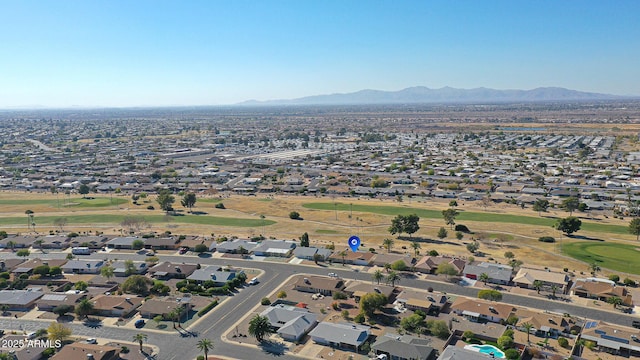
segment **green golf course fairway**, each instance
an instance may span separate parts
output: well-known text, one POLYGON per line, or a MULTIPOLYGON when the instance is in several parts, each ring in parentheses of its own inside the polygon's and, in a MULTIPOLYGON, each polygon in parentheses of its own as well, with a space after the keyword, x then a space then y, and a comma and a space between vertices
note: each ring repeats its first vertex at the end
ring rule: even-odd
POLYGON ((640 249, 638 246, 625 244, 587 241, 589 242, 578 242, 562 244, 561 247, 563 253, 576 259, 591 264, 595 263, 602 268, 635 274, 640 274, 640 249))
POLYGON ((104 197, 84 198, 69 198, 61 195, 59 199, 0 199, 0 206, 7 205, 5 206, 18 205, 47 205, 54 209, 61 208, 77 207, 86 208, 91 208, 95 207, 97 208, 121 205, 129 202, 129 199, 104 197))

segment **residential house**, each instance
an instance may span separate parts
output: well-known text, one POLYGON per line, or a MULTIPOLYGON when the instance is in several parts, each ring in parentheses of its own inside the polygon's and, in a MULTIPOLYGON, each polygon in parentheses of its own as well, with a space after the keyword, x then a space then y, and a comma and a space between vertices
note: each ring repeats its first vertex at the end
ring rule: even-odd
POLYGON ((438 360, 473 360, 494 359, 488 354, 484 354, 474 350, 463 348, 465 347, 459 347, 452 345, 450 345, 445 348, 437 359, 438 360))
POLYGON ((622 300, 622 304, 628 306, 633 306, 632 296, 625 287, 616 285, 613 281, 602 279, 588 278, 590 279, 577 279, 571 290, 574 295, 581 297, 596 299, 603 301, 608 301, 609 298, 616 297, 620 298, 622 300))
POLYGON ((211 239, 208 239, 204 237, 194 236, 186 236, 185 240, 180 241, 179 246, 188 248, 191 252, 195 250, 195 246, 201 244, 206 245, 208 249, 212 244, 216 242, 211 239))
POLYGON ((307 292, 317 294, 317 293, 328 296, 332 296, 334 292, 341 291, 345 289, 344 280, 330 277, 312 276, 308 277, 298 277, 294 285, 294 289, 298 291, 307 292))
POLYGON ((458 315, 465 317, 472 321, 479 322, 484 322, 486 321, 498 323, 506 321, 517 310, 514 306, 509 304, 493 302, 479 299, 474 299, 462 297, 458 297, 451 305, 451 310, 458 315))
POLYGON ((105 263, 101 260, 85 259, 87 260, 70 260, 62 266, 63 273, 86 274, 99 274, 100 270, 105 263))
POLYGON ((253 242, 248 240, 237 239, 233 241, 227 241, 215 244, 215 250, 222 253, 240 253, 241 251, 245 253, 249 253, 253 251, 253 250, 258 244, 257 242, 253 242))
POLYGON ((592 341, 596 344, 596 349, 600 352, 618 355, 624 358, 631 358, 640 357, 640 340, 637 330, 632 330, 603 322, 587 321, 581 333, 581 339, 592 341))
POLYGON ((118 347, 102 345, 74 342, 74 343, 66 345, 50 358, 50 360, 120 360, 119 354, 121 349, 118 347))
POLYGON ((291 306, 281 305, 272 306, 264 310, 260 315, 267 317, 271 325, 272 329, 276 331, 285 341, 297 341, 311 330, 317 323, 317 315, 310 312, 306 309, 291 306))
POLYGON ((557 293, 564 293, 567 287, 569 277, 566 273, 560 272, 554 272, 549 269, 543 270, 525 267, 522 267, 514 277, 512 281, 515 285, 524 288, 534 289, 534 281, 541 281, 543 288, 552 289, 555 285, 557 293))
POLYGON ((388 302, 392 302, 393 295, 395 287, 390 286, 382 284, 374 284, 358 282, 352 282, 349 286, 344 289, 344 292, 350 296, 353 296, 356 302, 359 302, 361 297, 368 293, 376 293, 383 294, 387 298, 388 302))
POLYGON ((170 278, 184 279, 190 275, 196 270, 198 266, 194 264, 176 263, 166 262, 162 262, 150 268, 148 271, 151 276, 155 278, 162 279, 172 279, 170 278))
POLYGON ((144 299, 144 298, 127 295, 103 295, 95 296, 92 300, 94 306, 94 310, 100 315, 104 316, 125 317, 132 313, 139 307, 140 307, 144 299))
POLYGON ((114 271, 114 276, 121 277, 138 274, 145 274, 148 269, 147 264, 141 261, 133 261, 132 273, 128 275, 127 270, 126 261, 115 261, 110 264, 114 271))
POLYGON ((430 346, 431 342, 429 339, 416 337, 408 335, 402 335, 387 333, 382 336, 378 336, 375 343, 371 344, 371 348, 375 353, 377 355, 386 355, 389 360, 435 360, 437 356, 436 350, 430 346))
POLYGON ((439 265, 444 263, 451 264, 458 272, 458 274, 462 273, 462 272, 466 265, 466 261, 461 259, 449 257, 441 256, 425 256, 416 262, 414 267, 415 271, 427 274, 435 274, 437 269, 439 265))
POLYGON ((147 249, 160 250, 173 250, 178 249, 179 245, 179 239, 177 238, 169 237, 157 238, 149 238, 145 239, 145 243, 144 247, 147 249))
POLYGON ((116 237, 106 242, 106 246, 107 248, 118 249, 133 249, 133 243, 138 240, 145 242, 146 239, 141 238, 137 237, 116 237))
POLYGON ((198 283, 203 283, 207 281, 213 281, 215 286, 219 287, 225 285, 229 281, 233 280, 237 275, 235 271, 224 271, 218 266, 211 265, 201 269, 195 270, 192 274, 187 277, 188 280, 192 280, 198 283))
POLYGON ((60 267, 67 263, 68 260, 64 259, 44 259, 34 258, 36 259, 31 259, 24 262, 15 267, 11 272, 16 276, 23 274, 27 274, 32 275, 33 269, 39 266, 46 265, 50 267, 60 267))
POLYGON ((526 332, 523 325, 527 323, 533 325, 532 330, 537 336, 544 337, 556 338, 562 334, 571 334, 572 330, 579 333, 584 322, 575 317, 566 317, 555 313, 543 312, 535 312, 530 310, 518 308, 515 314, 519 319, 516 325, 517 328, 526 332))
POLYGON ((329 249, 324 248, 308 247, 297 247, 293 250, 293 254, 296 258, 301 259, 313 261, 315 260, 315 256, 316 254, 320 256, 318 260, 320 261, 324 261, 330 257, 333 251, 329 249))
POLYGON ((414 290, 415 289, 406 288, 397 296, 396 300, 404 305, 408 309, 415 311, 420 310, 428 314, 436 316, 450 305, 449 299, 445 294, 438 292, 426 292, 414 290))
POLYGON ((330 261, 334 262, 357 265, 366 266, 370 265, 374 258, 375 254, 368 252, 354 252, 349 249, 344 249, 344 258, 341 254, 341 251, 335 251, 330 257, 330 261))
POLYGON ((371 334, 370 326, 337 323, 321 322, 308 334, 315 343, 344 349, 348 349, 358 351, 360 347, 369 337, 371 334))
POLYGON ((26 290, 0 290, 0 305, 4 305, 8 306, 8 310, 28 310, 32 309, 35 305, 37 300, 41 298, 45 294, 38 289, 28 289, 26 290))
POLYGON ((16 249, 27 248, 33 245, 34 241, 36 240, 36 236, 24 235, 12 235, 0 240, 0 248, 12 248, 16 249))
POLYGON ((181 318, 190 311, 193 305, 189 296, 185 296, 180 298, 173 298, 169 297, 163 298, 155 298, 147 300, 142 304, 138 310, 141 316, 145 318, 152 319, 157 316, 161 316, 168 320, 170 313, 177 309, 182 309, 179 315, 181 318))
POLYGON ((77 303, 86 297, 86 294, 77 294, 55 293, 49 293, 43 295, 36 303, 38 310, 45 311, 51 311, 58 306, 67 305, 75 306, 77 303))
POLYGON ((33 247, 40 249, 67 249, 70 245, 70 238, 64 234, 64 236, 60 235, 48 235, 46 236, 40 237, 36 239, 36 242, 41 242, 41 244, 34 243, 33 247))
POLYGON ((257 245, 253 250, 254 255, 259 256, 289 257, 294 249, 296 248, 296 242, 292 241, 278 240, 264 240, 257 245))
POLYGON ((6 259, 2 259, 0 262, 0 272, 10 272, 24 262, 25 262, 25 260, 21 258, 8 258, 6 259))
POLYGON ((84 236, 79 236, 70 238, 70 246, 75 247, 81 246, 85 246, 94 249, 101 248, 105 246, 109 238, 105 236, 96 236, 86 235, 84 236))
POLYGON ((509 266, 500 264, 483 262, 478 264, 467 264, 463 271, 463 276, 470 279, 479 280, 482 273, 486 273, 488 276, 488 282, 491 283, 505 285, 511 281, 513 268, 509 266))

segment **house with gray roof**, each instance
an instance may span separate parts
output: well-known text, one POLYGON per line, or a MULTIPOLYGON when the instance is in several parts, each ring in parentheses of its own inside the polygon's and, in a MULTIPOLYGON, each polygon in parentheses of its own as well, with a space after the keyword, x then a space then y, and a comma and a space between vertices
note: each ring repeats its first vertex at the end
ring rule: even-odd
POLYGON ((488 282, 498 284, 506 285, 511 281, 512 277, 513 268, 509 266, 500 264, 482 262, 478 264, 467 264, 463 271, 463 276, 464 276, 470 279, 479 280, 481 274, 485 273, 489 276, 488 282))
POLYGON ((26 290, 0 290, 0 305, 7 305, 9 310, 28 310, 34 307, 36 301, 42 297, 44 293, 38 289, 28 289, 26 290))
POLYGON ((144 243, 145 239, 140 238, 136 237, 116 237, 106 242, 106 244, 107 248, 120 249, 132 249, 133 247, 133 242, 137 240, 142 240, 144 243))
POLYGON ((208 266, 201 269, 195 270, 192 274, 187 277, 188 280, 193 280, 199 283, 202 283, 210 280, 214 282, 214 286, 223 286, 229 281, 233 280, 236 276, 236 272, 228 271, 224 271, 218 266, 208 266))
POLYGON ((308 311, 310 310, 280 304, 266 309, 259 315, 267 317, 271 326, 284 340, 291 341, 297 341, 314 327, 317 323, 317 315, 308 311))
POLYGON ((293 250, 293 254, 296 258, 301 259, 309 260, 313 261, 316 254, 320 255, 319 261, 324 261, 331 256, 333 251, 329 249, 324 248, 308 247, 297 247, 293 250))
POLYGON ((100 272, 100 270, 104 264, 104 261, 98 260, 87 259, 85 260, 70 260, 65 264, 61 268, 64 273, 89 274, 96 274, 100 272))
POLYGON ((227 241, 216 244, 218 245, 214 248, 219 252, 226 253, 239 253, 241 247, 248 252, 252 252, 254 248, 258 245, 256 242, 252 242, 248 240, 237 239, 233 241, 227 241))
POLYGON ((480 352, 450 345, 443 350, 443 351, 437 359, 438 360, 472 360, 491 359, 495 358, 488 354, 484 354, 480 352))
POLYGON ((316 343, 344 349, 348 349, 358 351, 361 345, 368 339, 371 334, 371 329, 369 326, 341 323, 320 322, 309 334, 312 340, 316 343))
POLYGON ((261 256, 266 256, 287 257, 291 255, 292 251, 296 248, 296 244, 294 241, 276 240, 264 240, 257 245, 253 250, 254 255, 261 256))
POLYGON ((147 264, 142 261, 133 261, 133 274, 127 274, 127 267, 125 261, 115 261, 110 264, 114 270, 114 276, 121 277, 137 274, 145 274, 148 269, 147 264))
POLYGON ((419 338, 408 335, 401 335, 387 333, 387 334, 378 337, 375 342, 370 348, 378 355, 387 355, 388 359, 407 360, 435 360, 437 356, 436 350, 430 346, 431 342, 430 340, 423 338, 419 338))

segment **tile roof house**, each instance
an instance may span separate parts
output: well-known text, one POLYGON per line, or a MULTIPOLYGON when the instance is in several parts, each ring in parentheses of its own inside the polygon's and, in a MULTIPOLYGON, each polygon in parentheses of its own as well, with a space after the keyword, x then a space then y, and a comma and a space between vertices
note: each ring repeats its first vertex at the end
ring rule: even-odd
POLYGON ((424 292, 406 288, 396 297, 397 301, 403 303, 406 308, 412 310, 421 310, 428 314, 435 315, 440 314, 439 313, 450 305, 449 299, 445 294, 438 292, 424 292))
POLYGON ((412 257, 407 255, 393 254, 376 254, 372 262, 373 265, 379 266, 383 266, 386 264, 392 264, 397 261, 403 261, 407 269, 409 269, 417 263, 416 259, 412 257))
POLYGON ((193 264, 183 264, 167 262, 162 262, 150 268, 148 272, 152 277, 162 279, 167 279, 174 278, 183 279, 190 275, 197 269, 197 265, 193 264))
POLYGON ((9 236, 5 238, 0 240, 0 248, 11 248, 13 243, 13 248, 26 248, 31 246, 37 237, 28 235, 23 236, 19 235, 14 236, 9 236))
POLYGON ((180 315, 181 317, 192 308, 191 299, 190 297, 185 296, 181 298, 157 298, 146 300, 138 310, 141 316, 145 318, 151 319, 159 315, 168 318, 168 314, 177 308, 182 307, 182 311, 180 315))
POLYGON ((34 244, 35 247, 45 249, 65 249, 70 246, 70 239, 68 236, 52 235, 48 235, 41 237, 37 238, 36 241, 42 241, 42 244, 34 244))
POLYGON ((318 293, 328 296, 332 296, 334 292, 344 290, 345 286, 343 280, 334 278, 317 276, 311 276, 307 277, 298 277, 294 285, 294 289, 298 291, 313 293, 315 294, 318 293))
POLYGON ((556 338, 563 333, 570 334, 572 329, 578 332, 582 329, 579 323, 572 317, 565 317, 554 313, 544 312, 536 312, 520 308, 516 310, 515 316, 520 320, 516 323, 516 327, 526 332, 523 326, 526 323, 533 325, 532 329, 536 335, 544 337, 546 333, 546 337, 556 338))
POLYGON ((466 265, 466 261, 461 259, 441 256, 425 256, 418 260, 414 267, 415 271, 428 274, 435 274, 437 269, 440 264, 445 263, 451 264, 457 271, 461 274, 466 265))
POLYGON ((302 309, 297 307, 281 305, 277 305, 265 309, 260 315, 268 318, 272 328, 284 339, 288 341, 297 341, 314 327, 317 323, 317 315, 310 312, 306 309, 302 309))
POLYGON ((61 349, 53 356, 49 359, 54 360, 86 360, 90 359, 95 360, 119 360, 120 358, 119 354, 120 348, 109 346, 76 342, 65 346, 61 349), (91 353, 91 357, 87 356, 91 353))
POLYGON ((24 273, 31 274, 34 268, 42 265, 46 265, 52 267, 60 267, 67 263, 68 260, 64 259, 42 259, 37 258, 31 259, 23 262, 14 268, 11 272, 16 275, 19 275, 24 273))
POLYGON ((542 270, 522 267, 514 277, 512 281, 516 286, 532 289, 534 288, 534 281, 542 281, 543 287, 550 289, 554 285, 558 287, 558 293, 564 293, 570 277, 565 273, 553 272, 550 270, 542 270))
POLYGON ((604 322, 588 321, 585 325, 580 338, 595 342, 599 351, 615 355, 620 355, 626 358, 634 358, 640 356, 640 339, 638 336, 638 331, 614 325, 608 324, 604 322))
POLYGON ((213 281, 215 286, 222 286, 236 277, 237 273, 232 271, 224 271, 218 266, 212 265, 195 271, 186 278, 189 280, 193 280, 199 283, 202 283, 206 281, 213 281))
POLYGON ((498 284, 506 285, 511 281, 513 268, 505 265, 499 264, 482 262, 478 264, 467 264, 463 271, 463 276, 477 281, 482 273, 486 273, 489 277, 488 282, 498 284))
POLYGON ((390 286, 382 284, 375 284, 360 282, 353 282, 343 290, 345 293, 355 298, 358 303, 361 297, 368 293, 378 293, 383 294, 391 303, 391 298, 395 289, 395 287, 390 286))
POLYGON ((375 352, 376 355, 387 355, 388 359, 396 359, 431 360, 435 360, 437 356, 436 350, 430 346, 431 342, 430 340, 424 338, 420 338, 408 335, 388 334, 377 337, 376 342, 371 345, 371 349, 375 352))
POLYGON ((371 334, 370 326, 347 324, 342 324, 326 322, 320 322, 309 334, 312 340, 317 343, 330 346, 358 351, 361 345, 368 339, 371 334))
POLYGON ((615 283, 603 279, 600 281, 590 278, 592 279, 577 279, 571 290, 574 295, 581 297, 596 299, 603 301, 607 301, 610 297, 618 297, 622 300, 622 304, 629 306, 633 306, 632 296, 625 287, 615 285, 615 283))
POLYGON ((127 295, 98 295, 91 300, 94 306, 94 310, 103 316, 112 316, 125 317, 133 312, 142 304, 143 298, 127 295))
MULTIPOLYGON (((351 264, 364 266, 368 266, 373 260, 375 254, 368 252, 354 252, 349 249, 345 249, 344 264, 351 264)), ((342 263, 344 258, 340 255, 341 251, 336 251, 329 257, 332 262, 342 263)))
POLYGON ((145 239, 145 243, 144 247, 147 249, 160 250, 173 250, 179 248, 179 238, 165 237, 163 238, 151 238, 145 239))
POLYGON ((43 295, 36 303, 38 310, 45 311, 52 311, 55 307, 63 305, 70 305, 75 306, 78 302, 86 297, 86 294, 77 294, 55 293, 49 293, 43 295))
POLYGON ((451 306, 452 311, 458 315, 463 316, 473 321, 479 322, 488 321, 498 323, 505 321, 517 310, 513 305, 487 301, 479 299, 474 299, 462 297, 457 297, 451 306))

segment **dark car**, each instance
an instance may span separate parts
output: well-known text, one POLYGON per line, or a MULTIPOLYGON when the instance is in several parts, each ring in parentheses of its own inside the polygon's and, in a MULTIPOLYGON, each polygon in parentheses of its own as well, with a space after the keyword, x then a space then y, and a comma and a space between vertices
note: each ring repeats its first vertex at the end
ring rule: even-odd
POLYGON ((636 320, 633 320, 632 322, 632 326, 635 328, 640 328, 640 321, 636 320))
POLYGON ((140 328, 144 327, 145 323, 145 320, 141 319, 140 319, 135 322, 135 326, 136 328, 140 328))

